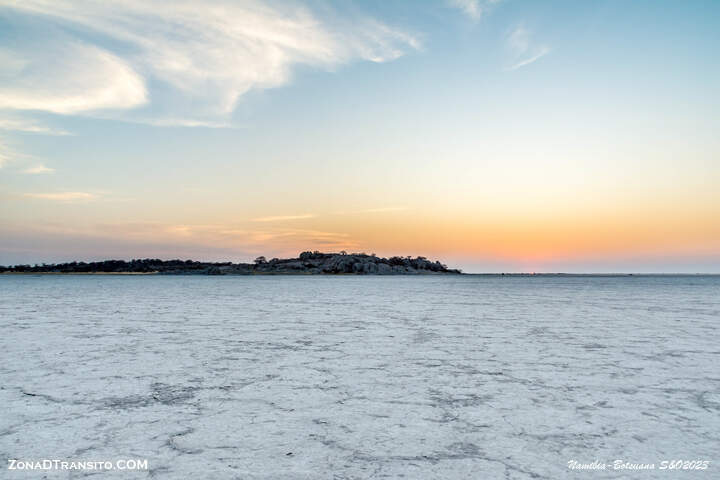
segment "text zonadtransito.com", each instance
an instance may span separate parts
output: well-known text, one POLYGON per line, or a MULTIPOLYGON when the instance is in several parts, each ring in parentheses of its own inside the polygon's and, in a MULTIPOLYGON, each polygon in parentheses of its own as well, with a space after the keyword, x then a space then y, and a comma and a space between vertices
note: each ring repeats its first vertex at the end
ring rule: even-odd
POLYGON ((28 460, 8 459, 8 470, 72 470, 95 471, 122 470, 148 470, 148 459, 121 459, 113 461, 103 460, 99 461, 77 460, 44 459, 38 460, 28 460))

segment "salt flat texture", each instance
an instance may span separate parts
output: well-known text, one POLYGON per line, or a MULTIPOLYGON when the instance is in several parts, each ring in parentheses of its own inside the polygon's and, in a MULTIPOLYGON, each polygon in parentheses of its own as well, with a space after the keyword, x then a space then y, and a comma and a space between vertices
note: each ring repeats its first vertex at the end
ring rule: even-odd
POLYGON ((720 478, 720 277, 328 277, 0 276, 0 454, 4 478, 79 478, 92 473, 5 471, 6 459, 110 460, 147 457, 150 471, 100 473, 96 478, 407 479, 720 478), (649 463, 679 459, 712 461, 705 472, 568 471, 568 460, 585 462, 622 460, 649 463))

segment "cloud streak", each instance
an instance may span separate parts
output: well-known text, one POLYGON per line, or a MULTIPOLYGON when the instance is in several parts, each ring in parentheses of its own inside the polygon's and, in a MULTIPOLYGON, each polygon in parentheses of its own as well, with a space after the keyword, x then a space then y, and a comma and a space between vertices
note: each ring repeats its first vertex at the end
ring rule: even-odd
POLYGON ((8 59, 4 85, 0 87, 0 109, 41 110, 64 114, 92 113, 98 110, 128 110, 152 103, 152 112, 142 111, 131 118, 146 119, 161 124, 214 124, 228 117, 244 94, 252 90, 278 87, 289 83, 295 66, 304 65, 329 70, 355 60, 383 62, 392 60, 419 46, 419 41, 412 35, 374 20, 357 16, 347 19, 331 13, 320 19, 301 4, 286 2, 281 5, 249 0, 240 2, 220 0, 173 2, 172 7, 159 0, 94 1, 88 0, 26 0, 22 2, 0 0, 0 4, 28 14, 41 16, 48 22, 62 22, 66 31, 90 31, 112 42, 91 45, 71 37, 72 33, 54 33, 41 44, 4 51, 0 56, 8 59), (163 94, 154 99, 146 84, 164 84, 163 94))
POLYGON ((0 88, 0 109, 44 111, 59 114, 74 114, 106 109, 127 109, 139 106, 147 102, 147 94, 144 81, 130 65, 117 56, 99 47, 69 40, 62 36, 41 48, 24 47, 17 51, 5 52, 4 57, 15 57, 18 63, 26 62, 26 66, 14 72, 4 71, 5 80, 0 88))
POLYGON ((360 213, 381 213, 390 212, 403 211, 407 210, 407 207, 397 206, 390 206, 388 207, 373 208, 362 210, 361 209, 360 213))
POLYGON ((22 171, 22 173, 29 174, 45 174, 54 173, 55 169, 47 167, 41 164, 33 167, 28 168, 22 171))
POLYGON ((507 41, 508 46, 512 53, 514 60, 508 70, 515 70, 533 63, 549 53, 551 50, 549 46, 542 44, 536 44, 531 41, 531 32, 521 25, 515 28, 509 35, 507 41))
POLYGON ((62 136, 71 135, 70 133, 64 130, 52 128, 33 121, 22 119, 4 118, 0 118, 0 130, 16 131, 23 132, 62 136))
POLYGON ((5 144, 1 138, 0 141, 0 168, 2 168, 6 165, 12 161, 16 160, 20 155, 15 151, 9 147, 5 144))
POLYGON ((301 214, 299 215, 291 215, 271 216, 261 217, 252 219, 253 222, 271 222, 288 221, 306 219, 313 218, 317 216, 313 214, 301 214))
POLYGON ((124 256, 122 252, 131 257, 147 256, 151 251, 164 258, 177 258, 184 255, 178 252, 193 251, 188 256, 201 259, 211 252, 218 252, 217 260, 225 260, 240 253, 249 260, 260 254, 270 256, 294 256, 304 250, 350 250, 360 248, 359 244, 347 233, 323 230, 284 228, 246 228, 239 226, 216 224, 204 224, 118 223, 74 225, 65 222, 49 223, 31 225, 3 224, 1 234, 18 239, 18 245, 22 245, 21 238, 41 238, 46 240, 50 250, 60 247, 65 255, 80 245, 84 246, 77 252, 85 256, 89 250, 102 257, 124 256), (102 252, 98 253, 98 244, 102 252))
POLYGON ((509 67, 510 70, 514 70, 530 64, 536 61, 550 52, 549 47, 541 46, 535 54, 509 67))
POLYGON ((28 198, 58 201, 93 200, 97 198, 96 194, 85 192, 58 192, 56 193, 26 193, 22 195, 28 198))
POLYGON ((0 143, 0 168, 3 168, 4 166, 10 159, 9 153, 2 143, 0 143))
POLYGON ((500 2, 502 0, 447 0, 447 2, 450 6, 460 10, 472 20, 477 21, 485 14, 492 5, 500 2))

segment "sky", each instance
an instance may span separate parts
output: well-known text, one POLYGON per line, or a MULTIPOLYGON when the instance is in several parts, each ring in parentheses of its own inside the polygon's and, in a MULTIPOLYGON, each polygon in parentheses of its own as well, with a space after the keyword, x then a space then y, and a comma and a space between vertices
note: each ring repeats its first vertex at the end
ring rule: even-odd
POLYGON ((249 261, 259 255, 288 258, 306 250, 364 252, 382 255, 423 255, 469 272, 720 272, 720 2, 455 0, 419 1, 181 1, 0 0, 0 264, 143 258, 249 261))

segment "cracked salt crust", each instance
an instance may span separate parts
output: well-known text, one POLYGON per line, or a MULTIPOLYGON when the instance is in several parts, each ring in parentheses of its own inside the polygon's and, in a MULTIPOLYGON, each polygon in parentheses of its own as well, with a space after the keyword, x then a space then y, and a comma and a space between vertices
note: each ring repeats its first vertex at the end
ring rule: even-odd
MULTIPOLYGON (((129 478, 237 478, 249 479, 349 478, 548 478, 576 478, 578 473, 567 470, 568 460, 652 462, 679 459, 716 459, 720 446, 720 378, 717 367, 720 350, 720 277, 570 277, 566 278, 434 277, 97 277, 0 277, 0 378, 0 454, 1 458, 91 460, 147 457, 151 472, 105 472, 102 476, 129 478)), ((592 472, 593 478, 633 478, 628 472, 592 472)), ((49 478, 77 478, 91 472, 48 472, 49 478)), ((3 470, 6 478, 33 478, 34 473, 3 470)), ((672 472, 673 477, 706 478, 702 472, 672 472)))

